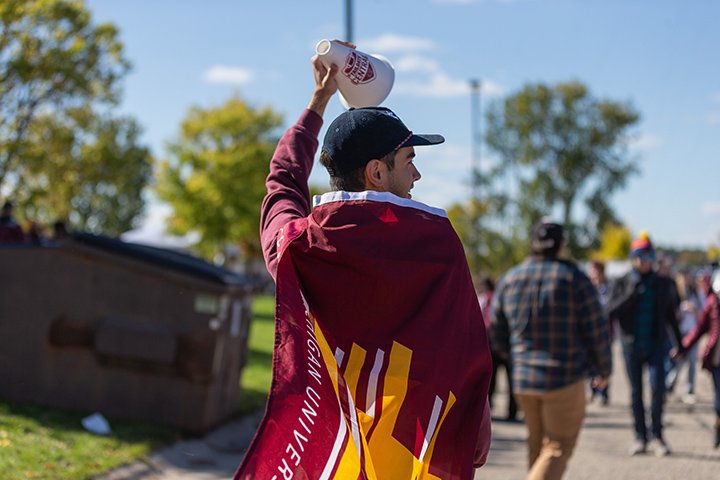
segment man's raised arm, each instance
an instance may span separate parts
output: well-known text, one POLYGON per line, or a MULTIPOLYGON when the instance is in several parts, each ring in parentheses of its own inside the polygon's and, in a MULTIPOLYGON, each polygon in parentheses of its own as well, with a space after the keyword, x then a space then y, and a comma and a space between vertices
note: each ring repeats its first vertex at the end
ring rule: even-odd
POLYGON ((292 220, 308 216, 311 208, 308 181, 318 144, 318 135, 323 122, 322 117, 329 101, 337 90, 335 78, 338 68, 334 65, 329 69, 322 64, 316 55, 312 60, 315 82, 314 91, 306 109, 295 124, 281 138, 270 162, 270 172, 266 180, 267 193, 262 203, 260 223, 261 244, 267 268, 274 280, 276 275, 277 265, 277 235, 280 229, 292 220))

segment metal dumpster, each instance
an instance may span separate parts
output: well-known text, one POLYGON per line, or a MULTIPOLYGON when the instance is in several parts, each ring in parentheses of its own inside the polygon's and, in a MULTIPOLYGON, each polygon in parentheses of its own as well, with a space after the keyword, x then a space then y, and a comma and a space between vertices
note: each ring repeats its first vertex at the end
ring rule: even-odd
POLYGON ((253 283, 247 278, 183 253, 135 244, 101 236, 79 234, 54 246, 43 247, 21 246, 0 246, 0 397, 115 416, 156 421, 199 432, 209 429, 233 414, 239 403, 239 375, 245 361, 253 283))

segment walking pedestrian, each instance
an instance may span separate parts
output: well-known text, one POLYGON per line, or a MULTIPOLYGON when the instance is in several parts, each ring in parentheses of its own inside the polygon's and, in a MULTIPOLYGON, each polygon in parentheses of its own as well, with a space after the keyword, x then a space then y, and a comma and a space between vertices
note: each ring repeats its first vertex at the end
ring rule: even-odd
MULTIPOLYGON (((715 448, 720 448, 720 327, 720 302, 718 298, 720 294, 720 268, 713 273, 709 291, 698 322, 694 329, 682 339, 682 346, 686 351, 694 347, 702 336, 708 334, 708 339, 702 357, 702 367, 712 375, 715 393, 714 406, 716 416, 714 438, 713 444, 715 448)), ((680 359, 683 355, 675 351, 673 356, 680 359)))
MULTIPOLYGON (((680 301, 680 319, 679 328, 684 339, 697 325, 699 316, 703 309, 703 302, 696 287, 696 283, 689 268, 685 268, 675 277, 680 301)), ((680 373, 683 367, 687 367, 687 378, 685 387, 681 397, 681 402, 691 405, 695 405, 695 394, 696 366, 698 358, 698 347, 696 345, 687 351, 682 359, 672 359, 670 370, 666 373, 666 387, 668 394, 673 392, 680 373)))
POLYGON ((665 391, 665 360, 668 354, 668 330, 672 331, 676 344, 680 345, 681 338, 676 315, 677 309, 677 297, 673 280, 654 272, 655 250, 649 236, 644 232, 631 242, 632 271, 612 283, 608 309, 610 317, 618 318, 621 332, 621 340, 626 368, 631 388, 631 407, 634 424, 634 440, 629 451, 632 456, 647 452, 648 440, 656 456, 665 456, 672 453, 664 437, 662 420, 665 391), (648 368, 651 391, 651 431, 648 435, 643 398, 643 371, 648 368))
POLYGON ((598 386, 604 386, 611 372, 611 358, 609 329, 595 288, 587 276, 572 262, 558 258, 564 243, 564 230, 562 226, 548 220, 541 220, 534 227, 531 234, 530 256, 504 275, 498 283, 493 308, 493 342, 502 354, 512 362, 514 391, 528 430, 528 480, 561 479, 574 449, 585 415, 586 402, 585 379, 590 369, 598 375, 595 381, 598 386))
MULTIPOLYGON (((607 315, 607 304, 609 292, 609 284, 605 272, 605 263, 598 260, 594 260, 589 263, 589 269, 588 276, 595 287, 597 291, 600 304, 607 315)), ((606 385, 601 386, 593 382, 594 375, 591 371, 590 387, 591 391, 591 396, 590 401, 592 402, 596 396, 600 397, 602 406, 609 405, 609 378, 606 385)), ((607 323, 611 340, 613 339, 613 326, 612 319, 609 318, 607 323)))
MULTIPOLYGON (((498 353, 498 349, 493 347, 492 340, 493 336, 490 332, 489 336, 493 367, 488 396, 491 409, 497 383, 497 375, 501 367, 504 371, 508 387, 507 397, 507 413, 505 417, 507 421, 513 422, 517 420, 517 403, 514 397, 512 382, 512 366, 508 358, 498 353)), ((492 310, 492 302, 495 290, 495 284, 490 276, 486 275, 478 281, 478 297, 483 314, 486 330, 489 332, 491 328, 492 310)))

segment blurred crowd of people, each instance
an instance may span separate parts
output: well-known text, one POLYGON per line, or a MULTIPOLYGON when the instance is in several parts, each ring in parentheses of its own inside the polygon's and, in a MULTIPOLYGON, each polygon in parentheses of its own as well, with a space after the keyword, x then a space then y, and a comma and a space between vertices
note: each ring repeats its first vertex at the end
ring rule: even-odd
POLYGON ((14 216, 14 204, 9 200, 4 202, 0 211, 0 244, 27 244, 43 246, 52 244, 64 238, 68 235, 65 222, 60 220, 53 223, 52 228, 52 233, 50 236, 46 235, 44 227, 37 222, 33 221, 28 222, 27 228, 23 229, 14 216))
POLYGON ((612 363, 611 344, 619 341, 630 388, 630 412, 633 422, 633 440, 629 449, 630 456, 651 452, 660 457, 672 454, 663 432, 663 412, 667 396, 677 390, 682 402, 694 405, 699 339, 708 336, 701 359, 702 368, 710 372, 714 385, 716 422, 711 445, 720 447, 720 273, 716 264, 699 267, 674 266, 668 258, 659 258, 648 234, 642 233, 632 241, 628 272, 608 279, 603 261, 589 261, 584 269, 562 256, 566 236, 562 225, 543 218, 533 227, 528 257, 500 277, 496 284, 490 276, 482 276, 477 283, 478 296, 489 336, 494 366, 489 396, 492 406, 498 370, 502 368, 507 373, 509 398, 506 420, 515 421, 522 417, 528 429, 528 479, 561 479, 573 452, 585 415, 586 404, 598 399, 603 406, 608 405, 612 363), (650 399, 648 422, 643 395, 645 379, 649 379, 650 399), (687 369, 683 384, 678 384, 679 371, 687 369))

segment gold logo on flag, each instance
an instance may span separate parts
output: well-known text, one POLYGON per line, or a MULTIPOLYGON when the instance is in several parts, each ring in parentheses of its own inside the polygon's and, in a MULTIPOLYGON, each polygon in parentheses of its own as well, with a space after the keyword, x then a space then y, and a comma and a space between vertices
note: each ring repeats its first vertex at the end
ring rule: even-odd
POLYGON ((381 472, 383 478, 438 479, 429 470, 437 436, 448 413, 456 401, 452 392, 448 392, 446 404, 437 395, 429 419, 422 427, 418 421, 419 441, 414 451, 405 446, 392 435, 408 390, 408 381, 413 352, 398 342, 393 342, 385 371, 380 379, 381 367, 384 361, 385 352, 378 350, 373 353, 372 367, 367 384, 359 388, 360 373, 366 362, 368 352, 358 345, 353 344, 347 360, 343 351, 333 353, 316 321, 315 330, 324 361, 328 368, 336 394, 341 399, 340 388, 348 388, 348 405, 343 405, 349 438, 347 446, 337 462, 335 478, 358 478, 362 463, 368 479, 378 479, 376 472, 381 472), (354 405, 360 391, 368 392, 365 412, 354 405))

